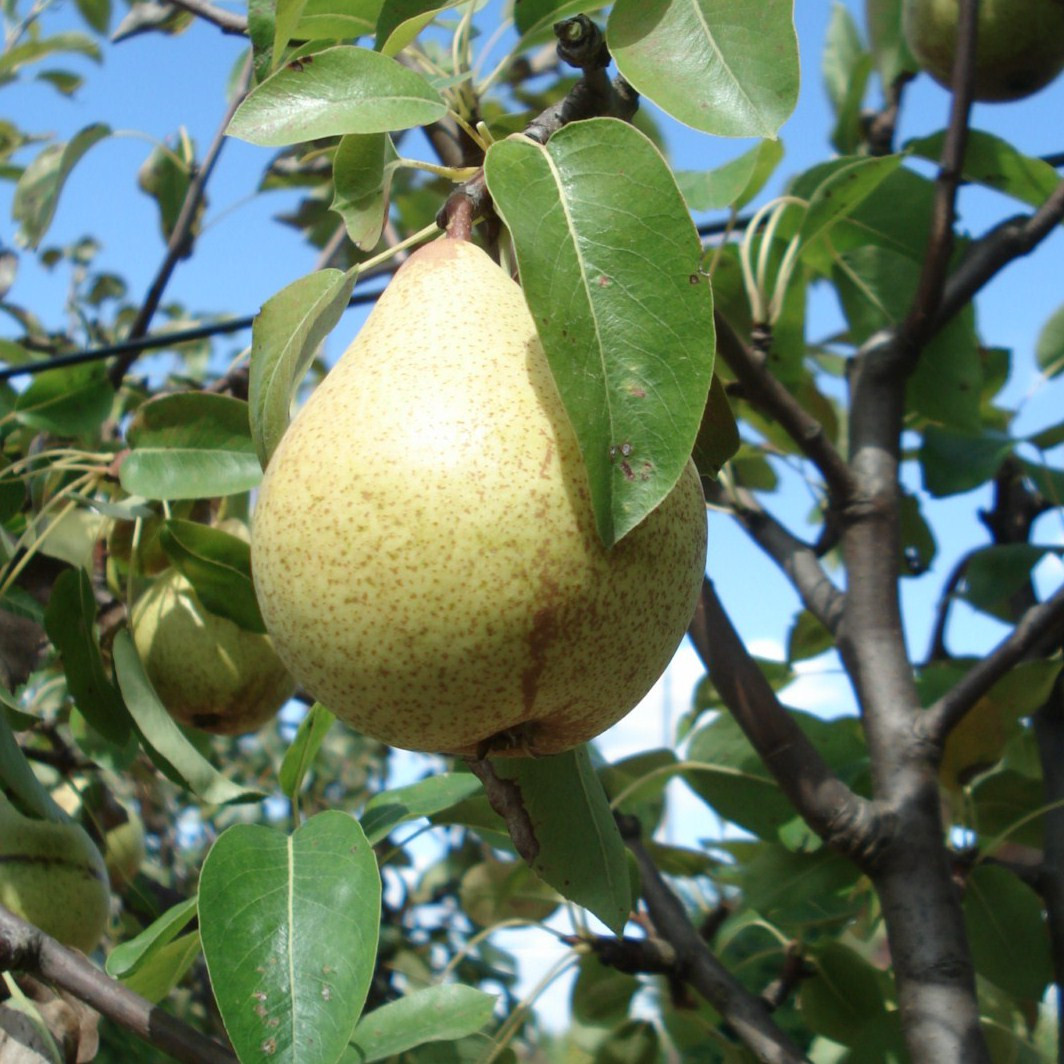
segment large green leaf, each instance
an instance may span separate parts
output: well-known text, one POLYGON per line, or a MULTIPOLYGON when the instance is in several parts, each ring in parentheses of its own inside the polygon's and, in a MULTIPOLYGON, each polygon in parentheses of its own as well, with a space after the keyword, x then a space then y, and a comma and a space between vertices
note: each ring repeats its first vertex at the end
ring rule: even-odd
POLYGON ((363 1016, 356 1026, 350 1046, 341 1059, 342 1064, 367 1064, 388 1059, 411 1048, 427 1043, 454 1040, 477 1032, 491 1020, 496 998, 472 987, 451 984, 426 988, 410 993, 363 1016))
POLYGON ((967 881, 964 899, 964 916, 976 972, 1021 1001, 1037 1002, 1053 975, 1042 903, 1037 894, 1010 871, 1000 867, 981 865, 974 870, 967 881))
POLYGON ((49 637, 61 655, 69 691, 77 707, 96 731, 115 746, 123 746, 130 737, 130 720, 121 696, 104 668, 96 628, 96 602, 90 578, 84 570, 74 569, 62 573, 54 583, 45 615, 45 627, 49 637))
POLYGON ((620 73, 640 92, 673 117, 699 131, 721 136, 773 136, 795 108, 799 85, 799 61, 791 0, 617 0, 607 23, 607 40, 620 73))
POLYGON ((170 716, 156 694, 145 672, 130 634, 124 629, 117 632, 113 647, 114 663, 119 686, 144 748, 156 766, 175 783, 190 790, 205 803, 222 804, 260 800, 264 795, 243 786, 224 776, 196 749, 170 716))
POLYGON ((318 271, 297 279, 267 301, 254 321, 249 386, 250 428, 259 462, 263 470, 288 426, 294 393, 323 340, 337 323, 347 304, 357 275, 357 267, 345 272, 333 269, 318 271))
POLYGON ((714 348, 712 300, 708 282, 699 271, 701 244, 670 170, 652 143, 630 125, 613 119, 594 119, 565 126, 543 146, 522 137, 493 144, 486 159, 486 175, 494 203, 513 236, 524 291, 554 377, 584 455, 598 532, 607 547, 639 523, 674 487, 692 450, 711 382, 714 348))
MULTIPOLYGON (((92 146, 111 134, 110 127, 100 122, 84 127, 69 141, 49 145, 26 167, 17 183, 11 214, 19 225, 15 238, 26 247, 36 248, 47 231, 54 216, 61 190, 73 167, 92 146)), ((0 74, 4 62, 0 59, 0 74)))
POLYGON ((159 396, 140 407, 127 433, 127 439, 132 449, 120 466, 120 480, 126 492, 152 499, 183 499, 206 498, 244 492, 256 486, 261 478, 261 469, 255 453, 248 417, 248 404, 235 398, 202 392, 159 396))
POLYGON ((626 852, 601 784, 592 767, 586 745, 567 753, 540 758, 499 759, 492 763, 498 776, 516 781, 539 848, 531 866, 544 881, 572 901, 588 909, 613 931, 619 934, 628 918, 632 902, 626 852))
POLYGON ((174 565, 191 584, 197 597, 207 610, 232 621, 245 630, 261 634, 266 632, 251 579, 249 543, 221 529, 186 520, 171 519, 159 531, 159 542, 174 565))
POLYGON ((94 432, 111 413, 115 393, 100 365, 80 365, 51 370, 36 375, 26 389, 19 394, 15 403, 15 416, 20 423, 37 430, 63 437, 76 437, 94 432))
POLYGON ((289 836, 264 826, 243 824, 230 828, 217 839, 203 865, 199 887, 200 932, 212 986, 227 1032, 243 1064, 335 1064, 348 1044, 365 1001, 375 966, 381 902, 381 885, 376 859, 356 820, 338 810, 319 813, 289 836))
POLYGON ((440 96, 423 77, 391 58, 356 46, 342 45, 300 57, 299 63, 282 67, 253 89, 237 110, 229 124, 228 134, 261 146, 282 146, 329 136, 385 132, 429 123, 443 117, 447 107, 440 96))
POLYGON ((988 430, 975 433, 930 424, 925 431, 919 455, 924 486, 933 496, 942 497, 974 489, 992 479, 996 474, 1002 462, 1014 450, 1015 442, 1007 433, 988 430))

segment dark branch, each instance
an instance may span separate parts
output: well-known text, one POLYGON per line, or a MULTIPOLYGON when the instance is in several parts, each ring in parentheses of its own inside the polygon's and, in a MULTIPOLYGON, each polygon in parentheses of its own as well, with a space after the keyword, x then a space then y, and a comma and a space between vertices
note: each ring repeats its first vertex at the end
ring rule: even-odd
POLYGON ((872 804, 854 794, 833 772, 779 700, 731 624, 710 582, 706 579, 689 635, 725 704, 799 813, 822 839, 866 869, 874 863, 886 835, 880 814, 872 804))
POLYGON ((0 970, 18 970, 30 973, 64 990, 183 1064, 224 1064, 237 1061, 230 1050, 110 978, 81 954, 67 948, 0 905, 0 970))
POLYGON ((1064 639, 1064 585, 1048 599, 1027 611, 1011 633, 986 657, 977 664, 944 695, 929 707, 921 718, 920 730, 929 741, 941 745, 952 730, 982 696, 1015 665, 1025 658, 1032 648, 1044 642, 1050 634, 1056 634, 1058 639, 1064 639))
POLYGON ((682 903, 665 882, 654 861, 641 842, 638 821, 631 817, 616 816, 622 835, 639 868, 643 898, 658 936, 670 945, 676 956, 676 971, 716 1009, 742 1042, 753 1052, 757 1060, 771 1064, 797 1064, 807 1059, 772 1019, 767 1003, 744 987, 721 963, 698 936, 682 903))
POLYGON ((496 813, 505 821, 507 829, 518 853, 530 865, 540 851, 533 824, 523 803, 520 788, 514 781, 497 776, 488 758, 467 758, 466 762, 472 772, 483 784, 488 801, 496 813))
POLYGON ((834 506, 842 507, 853 491, 854 483, 849 468, 826 434, 823 427, 774 376, 769 373, 762 360, 738 335, 721 313, 715 312, 717 350, 744 388, 744 395, 755 407, 777 420, 800 449, 813 463, 824 478, 834 506))

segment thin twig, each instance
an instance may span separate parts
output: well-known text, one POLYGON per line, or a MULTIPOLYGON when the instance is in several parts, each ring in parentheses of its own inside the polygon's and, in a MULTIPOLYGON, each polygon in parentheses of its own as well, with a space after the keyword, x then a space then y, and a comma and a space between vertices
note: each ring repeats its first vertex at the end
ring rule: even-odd
POLYGON ((183 1064, 224 1064, 237 1061, 230 1050, 107 976, 83 955, 62 945, 0 905, 0 970, 18 970, 30 973, 66 991, 183 1064))
POLYGON ((676 955, 676 968, 681 977, 714 1007, 756 1059, 767 1064, 799 1064, 807 1059, 776 1024, 765 1001, 748 990, 722 964, 698 936, 681 901, 666 883, 652 858, 641 841, 638 821, 632 817, 616 815, 622 836, 639 868, 643 898, 657 934, 671 946, 676 955))
POLYGON ((920 716, 920 731, 931 742, 941 745, 952 730, 974 706, 1010 669, 1024 658, 1032 647, 1044 641, 1048 633, 1058 630, 1064 639, 1064 585, 1050 597, 1024 614, 1012 632, 920 716))
POLYGON ((174 5, 185 10, 218 27, 224 32, 230 34, 246 35, 248 26, 247 17, 216 6, 206 0, 171 0, 174 5))
MULTIPOLYGON (((207 151, 202 164, 190 183, 169 240, 164 258, 149 289, 148 293, 129 331, 128 340, 136 340, 144 336, 159 305, 176 264, 181 258, 186 256, 193 226, 202 202, 206 186, 225 142, 227 128, 246 91, 251 73, 251 60, 249 55, 240 80, 243 88, 234 95, 207 151)), ((108 376, 113 386, 118 388, 127 372, 139 356, 141 349, 136 348, 121 355, 110 368, 108 376)))
POLYGON ((533 824, 523 803, 520 788, 514 781, 500 777, 495 772, 490 760, 486 758, 467 758, 466 762, 472 772, 483 784, 488 801, 494 810, 505 822, 512 841, 519 855, 530 865, 539 853, 539 844, 533 824))

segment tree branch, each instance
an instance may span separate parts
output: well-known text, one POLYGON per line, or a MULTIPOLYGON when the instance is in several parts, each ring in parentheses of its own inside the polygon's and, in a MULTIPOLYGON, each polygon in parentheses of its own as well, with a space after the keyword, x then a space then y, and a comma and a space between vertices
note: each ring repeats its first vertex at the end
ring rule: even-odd
POLYGON ((765 367, 763 362, 739 336, 721 312, 715 311, 717 350, 744 388, 744 396, 758 408, 778 421, 806 457, 811 460, 825 481, 834 507, 843 507, 854 490, 854 479, 845 461, 828 438, 823 427, 765 367))
POLYGON ((876 806, 854 794, 834 773, 779 700, 737 634, 719 601, 711 582, 706 579, 689 635, 722 699, 795 808, 822 839, 866 869, 874 864, 878 850, 889 833, 876 806))
POLYGON ((1026 612, 1014 629, 992 652, 973 667, 947 692, 928 708, 921 718, 920 730, 929 742, 941 745, 970 709, 1015 665, 1025 658, 1031 649, 1046 640, 1049 635, 1056 634, 1058 639, 1064 639, 1064 585, 1049 598, 1026 612))
POLYGON ((844 596, 827 575, 814 548, 795 536, 773 516, 764 509, 754 494, 740 487, 727 493, 718 481, 706 485, 707 502, 727 508, 734 518, 772 561, 784 572, 799 595, 804 606, 831 632, 835 632, 841 620, 844 596))
POLYGON ((0 905, 0 970, 22 970, 68 992, 108 1018, 126 1028, 183 1064, 235 1064, 236 1058, 229 1049, 111 979, 83 955, 64 946, 0 905))
MULTIPOLYGON (((206 153, 202 164, 190 183, 169 240, 163 260, 127 336, 127 341, 134 341, 145 336, 177 262, 188 254, 188 243, 197 214, 202 202, 206 186, 225 142, 228 125, 246 91, 251 71, 251 60, 249 55, 241 79, 243 89, 235 93, 206 153)), ((125 375, 141 353, 140 347, 122 353, 112 365, 108 374, 110 382, 117 390, 125 375)))
POLYGON ((807 1059, 773 1020, 767 1003, 744 987, 720 962, 697 935, 682 903, 665 882, 654 861, 641 842, 639 824, 633 817, 616 815, 623 838, 639 868, 644 902, 657 933, 675 952, 677 973, 715 1008, 757 1060, 769 1064, 799 1064, 807 1059))
POLYGON ((195 15, 202 19, 215 25, 227 34, 246 35, 248 26, 247 17, 216 6, 207 0, 170 0, 174 5, 195 15))

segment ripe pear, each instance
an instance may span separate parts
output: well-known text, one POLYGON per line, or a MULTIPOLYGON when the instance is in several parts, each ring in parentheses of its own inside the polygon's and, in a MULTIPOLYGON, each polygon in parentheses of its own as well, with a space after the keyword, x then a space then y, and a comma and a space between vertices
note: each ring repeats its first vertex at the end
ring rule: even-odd
MULTIPOLYGON (((1051 82, 1064 67, 1064 0, 980 0, 976 46, 974 99, 990 102, 1011 101, 1031 95, 1051 82)), ((904 0, 903 17, 904 32, 911 51, 932 77, 946 87, 950 87, 956 44, 959 0, 904 0)))
POLYGON ((84 829, 75 824, 32 819, 22 815, 6 798, 0 796, 0 903, 59 941, 88 953, 99 943, 108 924, 110 904, 110 887, 104 860, 84 829))
POLYGON ((583 461, 520 288, 481 250, 467 242, 444 238, 417 251, 399 270, 350 347, 297 415, 268 463, 253 518, 252 569, 263 617, 279 654, 302 685, 340 717, 371 737, 401 748, 473 756, 559 753, 591 738, 621 718, 643 697, 668 664, 692 615, 705 566, 706 516, 698 474, 690 463, 673 490, 645 521, 608 551, 596 533, 583 461))
POLYGON ((130 615, 134 641, 152 685, 169 714, 179 723, 217 734, 237 735, 257 730, 277 713, 294 691, 294 682, 275 652, 269 636, 244 629, 231 620, 208 611, 197 598, 190 582, 174 568, 162 575, 136 602, 130 615))

